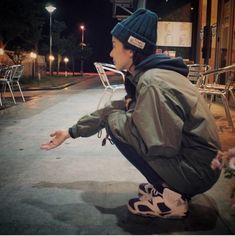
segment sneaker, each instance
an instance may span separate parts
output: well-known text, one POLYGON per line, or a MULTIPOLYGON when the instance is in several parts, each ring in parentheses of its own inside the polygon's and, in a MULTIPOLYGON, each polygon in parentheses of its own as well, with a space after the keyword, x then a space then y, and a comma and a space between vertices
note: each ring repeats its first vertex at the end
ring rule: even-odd
POLYGON ((182 195, 173 191, 168 188, 164 188, 163 193, 161 193, 157 191, 152 191, 152 197, 150 198, 143 197, 131 199, 128 204, 128 210, 132 213, 138 215, 150 217, 171 218, 182 218, 186 216, 188 212, 188 202, 182 198, 182 195))

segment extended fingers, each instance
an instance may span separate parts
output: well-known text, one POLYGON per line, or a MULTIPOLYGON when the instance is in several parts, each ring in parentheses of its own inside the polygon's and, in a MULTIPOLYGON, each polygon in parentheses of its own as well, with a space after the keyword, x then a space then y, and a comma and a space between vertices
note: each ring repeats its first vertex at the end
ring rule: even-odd
POLYGON ((44 150, 49 150, 54 148, 58 145, 56 144, 51 140, 49 143, 43 144, 39 147, 44 150))
POLYGON ((41 144, 40 149, 45 150, 49 150, 49 144, 41 144))

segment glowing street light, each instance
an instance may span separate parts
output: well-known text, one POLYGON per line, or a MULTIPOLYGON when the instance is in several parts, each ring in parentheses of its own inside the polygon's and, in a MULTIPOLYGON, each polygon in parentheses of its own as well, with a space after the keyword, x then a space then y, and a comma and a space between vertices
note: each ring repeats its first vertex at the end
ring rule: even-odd
POLYGON ((32 59, 36 59, 37 58, 37 54, 33 52, 32 53, 31 51, 30 56, 32 59))
POLYGON ((4 55, 4 53, 5 53, 3 48, 0 48, 0 55, 4 55))
POLYGON ((5 52, 4 53, 4 48, 1 48, 0 46, 0 65, 2 62, 2 56, 3 56, 5 52))
MULTIPOLYGON (((56 10, 56 6, 55 8, 52 4, 47 4, 45 8, 49 13, 50 15, 50 49, 49 54, 51 57, 52 53, 52 13, 56 10)), ((52 74, 52 60, 49 61, 50 74, 52 74)))
POLYGON ((54 74, 53 73, 52 68, 52 64, 55 59, 56 58, 52 55, 49 55, 49 59, 50 69, 50 75, 54 74))
POLYGON ((69 58, 67 57, 64 58, 65 66, 65 77, 67 77, 67 63, 69 62, 69 58))
POLYGON ((55 59, 56 58, 52 55, 49 55, 49 61, 52 61, 52 63, 55 59))

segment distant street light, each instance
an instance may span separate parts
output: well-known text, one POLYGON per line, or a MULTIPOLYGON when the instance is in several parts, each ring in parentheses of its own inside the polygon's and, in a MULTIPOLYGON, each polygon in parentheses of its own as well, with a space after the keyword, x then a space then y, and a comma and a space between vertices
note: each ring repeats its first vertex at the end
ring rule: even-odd
POLYGON ((5 53, 3 48, 0 48, 0 65, 2 62, 2 57, 4 54, 5 53))
MULTIPOLYGON (((56 10, 56 6, 55 8, 52 4, 47 4, 45 8, 49 13, 50 15, 50 47, 49 56, 53 55, 52 54, 52 13, 56 10)), ((52 60, 49 60, 50 75, 52 75, 52 60)))
POLYGON ((67 77, 67 63, 69 62, 69 58, 67 57, 64 58, 65 66, 65 77, 67 77))
POLYGON ((37 57, 37 54, 33 52, 30 53, 30 57, 31 57, 33 61, 32 72, 32 77, 34 80, 35 74, 35 61, 37 57))
POLYGON ((0 55, 4 55, 4 49, 2 48, 0 48, 0 55))
POLYGON ((83 47, 87 45, 84 43, 84 36, 85 26, 83 25, 81 25, 80 28, 82 32, 81 37, 81 45, 80 43, 82 51, 81 52, 81 65, 80 72, 82 76, 83 74, 83 47))

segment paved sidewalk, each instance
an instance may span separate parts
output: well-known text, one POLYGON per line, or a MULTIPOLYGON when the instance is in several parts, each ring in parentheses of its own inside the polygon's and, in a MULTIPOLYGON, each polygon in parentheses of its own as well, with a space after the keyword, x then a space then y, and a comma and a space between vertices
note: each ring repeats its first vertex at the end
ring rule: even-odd
MULTIPOLYGON (((189 216, 183 220, 168 220, 145 218, 131 215, 127 210, 126 205, 129 198, 136 197, 139 183, 145 181, 144 177, 131 165, 125 160, 115 147, 108 143, 104 147, 100 146, 102 139, 98 139, 96 135, 88 138, 69 140, 62 146, 50 151, 42 151, 39 147, 41 143, 48 141, 50 132, 58 128, 67 128, 74 124, 79 117, 95 110, 103 89, 94 85, 92 80, 86 80, 62 90, 50 91, 26 92, 26 96, 32 97, 29 101, 0 111, 0 213, 0 234, 62 234, 66 235, 87 234, 204 234, 235 234, 235 218, 231 214, 229 181, 222 176, 217 184, 209 191, 192 199, 189 216)), ((227 126, 223 110, 220 105, 216 105, 211 109, 217 121, 224 150, 235 145, 235 136, 227 126)), ((119 91, 115 98, 122 97, 123 93, 119 91)), ((233 110, 233 118, 235 124, 235 114, 233 110)))

